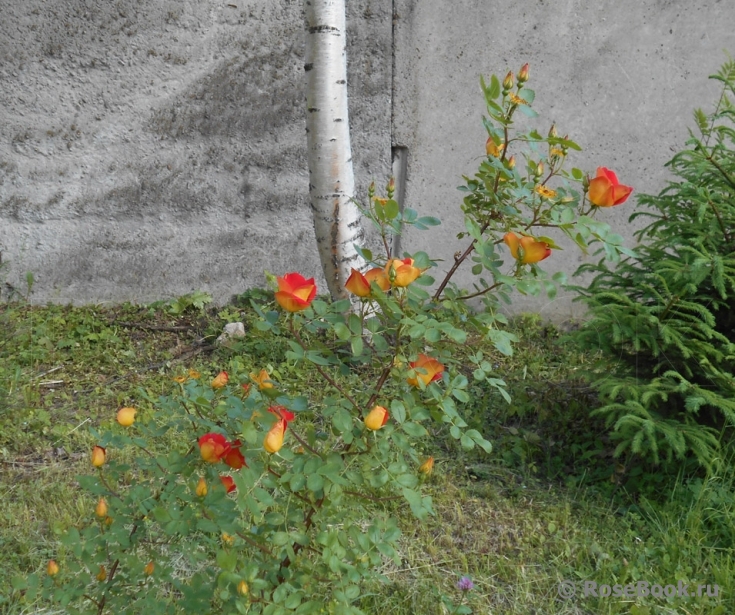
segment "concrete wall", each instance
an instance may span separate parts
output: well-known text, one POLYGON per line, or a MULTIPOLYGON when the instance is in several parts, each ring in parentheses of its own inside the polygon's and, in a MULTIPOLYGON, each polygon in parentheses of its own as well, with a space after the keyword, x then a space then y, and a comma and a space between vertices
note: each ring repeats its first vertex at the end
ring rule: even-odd
MULTIPOLYGON (((410 238, 409 244, 431 245, 431 253, 451 266, 454 252, 468 244, 455 238, 464 228, 459 212, 461 175, 473 175, 483 155, 486 133, 480 120, 485 110, 478 77, 495 73, 502 79, 508 69, 516 72, 527 61, 531 67, 530 87, 536 91, 534 109, 541 115, 533 125, 524 118, 517 122, 521 128, 535 125, 543 135, 555 121, 561 135, 568 134, 584 148, 571 158, 575 166, 594 172, 599 165, 616 170, 622 183, 633 186, 637 192, 658 193, 669 176, 663 166, 685 142, 695 106, 712 110, 720 90, 709 78, 727 58, 723 50, 735 54, 735 0, 472 0, 397 0, 396 84, 394 140, 410 149, 407 202, 443 219, 444 225, 410 238)), ((582 309, 562 292, 554 301, 516 296, 515 311, 535 310, 558 321, 581 315, 582 309)), ((633 198, 626 204, 599 212, 599 218, 608 222, 634 246, 633 229, 626 222, 635 205, 633 198)), ((579 251, 564 240, 565 251, 542 263, 547 271, 566 270, 570 275, 584 260, 579 251)), ((472 277, 466 265, 456 276, 460 286, 471 286, 472 277)))
MULTIPOLYGON (((130 300, 144 302, 204 289, 221 302, 250 286, 264 284, 263 269, 279 273, 297 268, 308 276, 321 274, 307 194, 308 178, 305 151, 302 0, 0 0, 0 245, 9 283, 22 287, 26 270, 36 277, 34 301, 87 302, 130 300)), ((391 12, 377 0, 350 1, 348 20, 354 161, 359 189, 363 194, 372 177, 387 177, 390 167, 391 12)))
MULTIPOLYGON (((0 250, 7 267, 0 275, 16 286, 30 269, 37 279, 33 301, 92 302, 169 298, 201 287, 222 301, 252 285, 263 285, 263 268, 278 273, 293 269, 320 277, 307 194, 303 97, 303 20, 300 0, 0 0, 0 250)), ((591 171, 607 165, 639 192, 658 192, 667 177, 662 165, 685 140, 694 106, 711 106, 718 88, 706 79, 735 48, 735 0, 394 0, 348 0, 349 76, 353 150, 359 196, 373 178, 381 182, 390 171, 390 144, 408 147, 407 204, 446 222, 431 232, 408 236, 402 245, 408 250, 422 249, 447 261, 464 244, 454 239, 462 227, 459 211, 461 174, 473 174, 485 149, 479 74, 501 73, 529 62, 541 130, 553 121, 586 149, 574 163, 591 171)), ((573 314, 564 296, 554 302, 518 300, 517 309, 535 309, 561 320, 573 314)), ((630 238, 626 220, 633 202, 600 215, 630 238)), ((553 266, 572 272, 581 260, 571 248, 554 256, 553 266)), ((471 284, 467 270, 456 281, 471 284)))

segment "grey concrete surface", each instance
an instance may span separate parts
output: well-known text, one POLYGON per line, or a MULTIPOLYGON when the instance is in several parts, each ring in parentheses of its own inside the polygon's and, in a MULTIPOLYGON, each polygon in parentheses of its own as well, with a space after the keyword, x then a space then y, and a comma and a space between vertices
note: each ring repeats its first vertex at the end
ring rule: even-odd
MULTIPOLYGON (((26 270, 35 274, 34 301, 90 303, 127 300, 145 302, 203 289, 221 302, 251 286, 264 284, 263 269, 278 273, 296 269, 321 279, 307 194, 303 97, 303 24, 301 0, 0 0, 0 248, 4 264, 0 279, 22 288, 26 270)), ((502 74, 529 61, 540 127, 545 132, 552 121, 585 148, 572 160, 581 168, 609 167, 638 192, 658 192, 667 178, 663 165, 686 138, 693 107, 711 107, 718 88, 706 79, 735 48, 735 0, 454 0, 348 0, 348 75, 355 172, 360 196, 373 178, 381 183, 391 170, 390 144, 408 147, 406 204, 445 222, 430 232, 407 235, 401 245, 408 251, 423 249, 447 262, 463 244, 454 238, 462 228, 459 210, 461 174, 473 174, 484 152, 483 106, 478 75, 502 74)), ((518 298, 516 310, 537 310, 560 321, 579 314, 564 295, 554 301, 518 298)), ((634 201, 600 214, 632 242, 632 230, 626 223, 634 201)), ((582 258, 571 247, 548 261, 550 269, 575 270, 582 258)), ((460 285, 472 284, 468 267, 456 278, 460 285)))
MULTIPOLYGON (((321 276, 307 194, 308 180, 305 152, 302 1, 298 0, 27 0, 0 0, 0 250, 7 267, 0 275, 22 289, 26 270, 37 279, 32 300, 62 302, 148 301, 176 296, 198 289, 209 291, 220 303, 251 286, 264 284, 263 269, 278 273, 296 268, 304 274, 321 276)), ((390 171, 391 12, 375 0, 350 1, 348 34, 354 160, 358 186, 363 194, 372 177, 385 177, 390 171)))
MULTIPOLYGON (((531 63, 529 87, 537 92, 534 108, 540 115, 535 124, 519 121, 519 126, 537 126, 543 135, 555 121, 561 135, 570 134, 585 150, 572 158, 573 165, 593 173, 599 165, 616 170, 622 183, 633 186, 637 193, 658 193, 669 176, 662 165, 686 142, 694 108, 713 109, 719 89, 709 78, 727 58, 723 50, 735 55, 735 0, 457 0, 449 4, 441 0, 397 0, 395 89, 393 141, 409 148, 407 203, 443 220, 443 226, 407 238, 406 247, 431 246, 430 254, 443 259, 445 271, 452 262, 454 253, 468 244, 455 238, 464 228, 459 210, 461 175, 473 175, 484 153, 486 133, 480 120, 485 110, 479 83, 480 75, 498 74, 501 79, 509 69, 516 72, 526 62, 531 63)), ((513 311, 537 311, 559 322, 582 315, 582 310, 567 293, 560 293, 555 300, 515 296, 513 311)), ((633 229, 626 221, 635 204, 632 198, 624 205, 600 211, 599 216, 626 238, 628 247, 634 246, 633 229)), ((555 252, 543 265, 548 272, 563 270, 570 274, 586 259, 565 240, 563 253, 555 252)), ((455 275, 458 285, 470 287, 473 278, 467 265, 455 275)))

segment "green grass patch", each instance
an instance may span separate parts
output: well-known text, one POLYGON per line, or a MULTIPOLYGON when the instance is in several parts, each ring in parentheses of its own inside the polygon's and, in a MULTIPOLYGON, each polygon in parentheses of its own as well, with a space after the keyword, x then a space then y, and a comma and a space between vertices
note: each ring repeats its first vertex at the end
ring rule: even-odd
MULTIPOLYGON (((732 475, 657 478, 656 470, 617 463, 601 426, 587 416, 597 400, 579 375, 594 359, 565 343, 559 331, 531 315, 514 320, 510 330, 521 338, 512 357, 502 355, 479 337, 457 346, 453 361, 472 382, 464 412, 467 422, 495 444, 493 454, 463 451, 442 429, 435 430, 425 452, 436 457, 435 471, 424 486, 433 499, 436 516, 419 523, 403 502, 388 502, 402 525, 401 564, 385 563, 383 582, 365 589, 360 606, 367 614, 447 614, 449 604, 471 607, 473 613, 564 614, 721 614, 734 612, 735 480, 732 475), (664 585, 679 581, 720 585, 719 598, 559 598, 558 583, 563 580, 614 585, 647 581, 664 585), (496 377, 504 379, 512 399, 510 403, 489 383, 473 381, 470 355, 482 351, 496 377), (455 585, 462 574, 471 577, 475 588, 463 594, 455 585), (629 478, 639 468, 636 484, 650 487, 632 492, 629 478)), ((20 302, 0 305, 0 613, 40 613, 49 605, 25 603, 22 592, 12 590, 12 579, 43 569, 51 556, 64 563, 59 538, 68 528, 81 525, 93 515, 95 501, 78 487, 77 476, 89 473, 90 430, 112 421, 119 406, 133 405, 146 412, 143 390, 151 398, 171 393, 174 378, 193 368, 209 379, 224 367, 243 374, 270 366, 271 374, 293 391, 317 400, 330 393, 315 370, 296 369, 285 360, 286 339, 257 329, 254 314, 246 303, 217 309, 179 305, 89 307, 33 306, 20 302), (243 320, 248 335, 225 349, 213 345, 225 322, 243 320)), ((335 376, 344 388, 356 387, 373 375, 358 367, 335 376)), ((337 343, 317 338, 314 343, 337 343)))

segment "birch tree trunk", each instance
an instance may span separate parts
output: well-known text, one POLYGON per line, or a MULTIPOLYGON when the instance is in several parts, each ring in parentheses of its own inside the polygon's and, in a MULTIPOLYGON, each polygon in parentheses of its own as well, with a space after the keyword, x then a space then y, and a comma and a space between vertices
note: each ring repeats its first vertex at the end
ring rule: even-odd
POLYGON ((309 192, 320 259, 331 296, 335 300, 349 296, 344 286, 352 268, 361 269, 364 263, 352 246, 363 239, 359 210, 351 200, 354 194, 354 179, 350 141, 346 68, 346 17, 344 0, 305 0, 306 25, 307 29, 305 62, 307 113, 306 122, 309 177, 309 192))

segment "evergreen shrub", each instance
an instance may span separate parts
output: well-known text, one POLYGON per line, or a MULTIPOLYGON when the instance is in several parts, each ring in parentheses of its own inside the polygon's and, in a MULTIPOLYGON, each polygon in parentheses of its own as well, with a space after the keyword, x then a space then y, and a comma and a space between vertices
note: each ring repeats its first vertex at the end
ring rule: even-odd
POLYGON ((603 417, 617 442, 616 455, 637 455, 656 464, 689 459, 709 468, 716 462, 723 437, 735 421, 735 182, 735 61, 729 61, 711 78, 721 82, 722 90, 713 112, 695 111, 696 131, 691 131, 686 146, 667 165, 675 177, 657 196, 639 195, 640 208, 629 218, 649 217, 651 223, 635 234, 640 244, 634 257, 628 257, 612 268, 604 261, 581 266, 575 275, 591 271, 597 275, 587 288, 575 287, 592 317, 574 336, 587 349, 600 349, 603 361, 593 383, 604 405, 591 413, 603 417))

